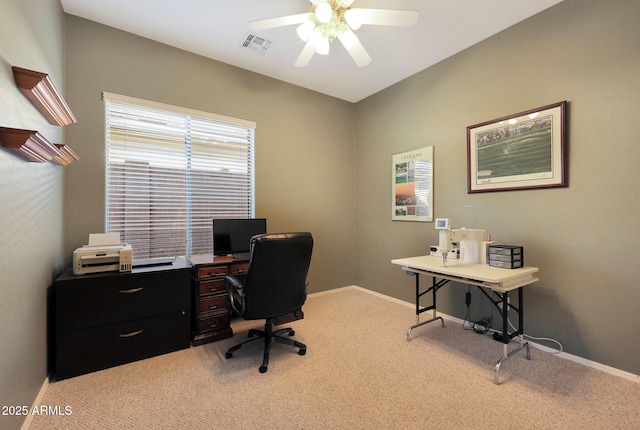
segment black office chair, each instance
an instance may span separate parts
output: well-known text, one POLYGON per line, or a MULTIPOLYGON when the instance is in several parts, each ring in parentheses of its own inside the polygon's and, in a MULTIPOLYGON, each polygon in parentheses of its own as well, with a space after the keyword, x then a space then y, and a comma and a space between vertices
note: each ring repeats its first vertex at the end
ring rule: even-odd
POLYGON ((312 234, 306 232, 292 233, 266 234, 255 236, 251 239, 250 254, 250 265, 244 283, 234 276, 226 276, 227 290, 232 308, 238 315, 247 320, 266 319, 264 331, 251 329, 248 334, 250 339, 232 347, 226 353, 227 360, 233 356, 233 352, 241 348, 243 344, 264 338, 264 353, 263 362, 259 369, 260 373, 267 372, 270 348, 272 341, 288 344, 299 348, 298 355, 306 355, 306 345, 278 334, 285 332, 290 337, 296 334, 290 327, 273 331, 274 319, 299 311, 306 300, 306 279, 311 259, 313 244, 312 234))

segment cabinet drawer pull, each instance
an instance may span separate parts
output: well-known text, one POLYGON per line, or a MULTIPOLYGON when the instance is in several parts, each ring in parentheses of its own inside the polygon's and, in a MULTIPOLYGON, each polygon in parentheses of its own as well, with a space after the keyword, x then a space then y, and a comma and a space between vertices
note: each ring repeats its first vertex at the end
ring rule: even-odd
POLYGON ((124 290, 120 290, 118 291, 122 294, 130 294, 138 292, 144 289, 142 288, 144 287, 138 287, 140 288, 135 288, 124 290))
POLYGON ((139 330, 133 332, 122 334, 119 335, 120 338, 127 338, 139 335, 140 334, 144 331, 143 330, 139 330))
POLYGON ((213 305, 210 305, 209 308, 210 310, 214 310, 217 309, 217 306, 213 305))

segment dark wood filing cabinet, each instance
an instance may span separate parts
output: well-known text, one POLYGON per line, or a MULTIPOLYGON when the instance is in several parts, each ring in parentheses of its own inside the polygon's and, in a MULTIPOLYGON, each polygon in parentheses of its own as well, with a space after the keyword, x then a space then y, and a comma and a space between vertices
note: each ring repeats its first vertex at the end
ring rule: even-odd
POLYGON ((249 266, 249 258, 240 259, 224 256, 214 256, 210 254, 202 254, 189 257, 192 267, 193 312, 192 333, 192 342, 194 346, 232 337, 233 333, 230 322, 231 312, 226 290, 225 276, 230 275, 238 277, 242 280, 243 276, 247 273, 249 266))
POLYGON ((75 276, 70 268, 55 281, 50 299, 50 321, 54 324, 50 333, 49 350, 52 380, 59 380, 190 347, 191 339, 191 265, 183 258, 177 258, 173 264, 135 269, 129 273, 113 272, 75 276))

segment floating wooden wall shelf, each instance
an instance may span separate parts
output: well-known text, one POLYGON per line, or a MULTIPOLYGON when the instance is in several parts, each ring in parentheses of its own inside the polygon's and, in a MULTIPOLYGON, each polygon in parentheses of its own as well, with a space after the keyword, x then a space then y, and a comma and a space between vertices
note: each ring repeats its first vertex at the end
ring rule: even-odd
POLYGON ((17 86, 30 101, 51 124, 62 126, 78 122, 63 97, 51 79, 47 74, 18 67, 12 66, 14 77, 17 86))
POLYGON ((54 157, 52 161, 57 164, 64 166, 66 166, 74 161, 79 160, 79 157, 73 152, 69 146, 61 144, 53 144, 61 151, 62 155, 57 157, 54 157))
POLYGON ((6 148, 14 151, 19 155, 29 161, 38 162, 43 162, 52 160, 56 157, 63 157, 64 153, 53 144, 49 142, 46 138, 36 131, 0 127, 0 143, 6 148))

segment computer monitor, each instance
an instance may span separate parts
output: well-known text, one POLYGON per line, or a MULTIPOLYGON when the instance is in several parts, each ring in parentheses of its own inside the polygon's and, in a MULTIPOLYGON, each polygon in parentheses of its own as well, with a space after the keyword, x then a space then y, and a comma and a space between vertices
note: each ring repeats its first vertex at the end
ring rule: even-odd
POLYGON ((214 255, 226 255, 231 254, 237 258, 241 258, 248 257, 250 253, 250 241, 253 236, 266 233, 266 218, 234 219, 221 219, 213 219, 213 251, 214 255))

